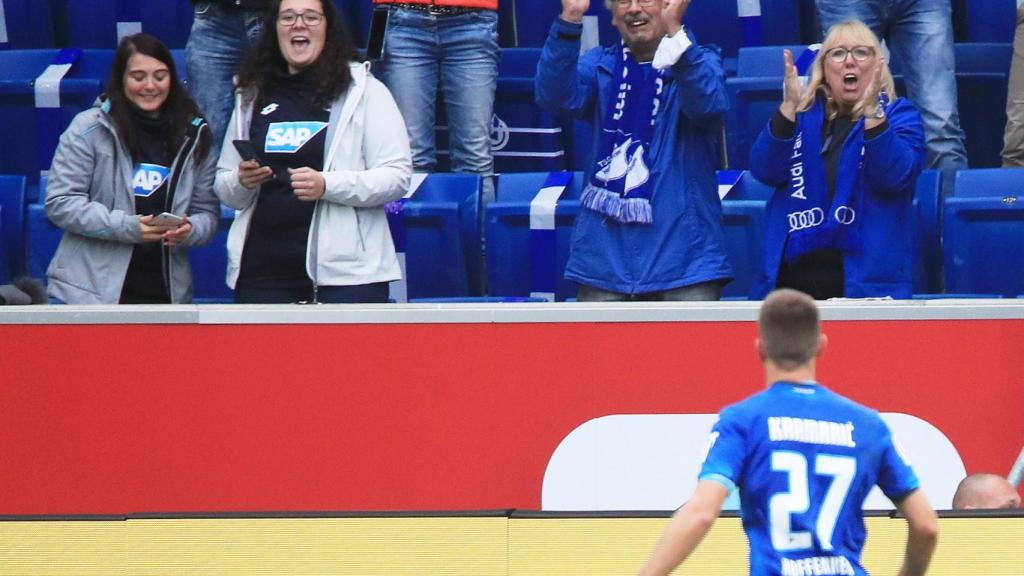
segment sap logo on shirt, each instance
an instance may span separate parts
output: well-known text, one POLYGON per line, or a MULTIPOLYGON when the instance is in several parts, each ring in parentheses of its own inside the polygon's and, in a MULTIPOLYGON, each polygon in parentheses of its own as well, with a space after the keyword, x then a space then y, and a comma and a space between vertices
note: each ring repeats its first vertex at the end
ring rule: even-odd
POLYGON ((324 122, 309 121, 305 122, 289 122, 271 123, 268 129, 265 144, 265 152, 288 153, 295 153, 318 133, 326 128, 328 124, 324 122))
POLYGON ((170 172, 168 167, 146 163, 140 163, 135 168, 133 180, 134 194, 141 197, 148 197, 160 188, 168 178, 170 172))

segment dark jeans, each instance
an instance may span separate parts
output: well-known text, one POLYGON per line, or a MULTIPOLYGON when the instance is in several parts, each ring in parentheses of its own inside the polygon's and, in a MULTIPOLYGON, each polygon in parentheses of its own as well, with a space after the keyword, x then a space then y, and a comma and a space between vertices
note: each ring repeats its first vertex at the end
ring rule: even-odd
MULTIPOLYGON (((320 286, 317 291, 316 301, 320 303, 387 303, 389 294, 387 281, 369 284, 345 286, 320 286)), ((235 302, 241 304, 283 304, 303 302, 311 304, 314 300, 314 296, 312 286, 300 288, 284 288, 250 287, 239 285, 235 291, 235 302)))

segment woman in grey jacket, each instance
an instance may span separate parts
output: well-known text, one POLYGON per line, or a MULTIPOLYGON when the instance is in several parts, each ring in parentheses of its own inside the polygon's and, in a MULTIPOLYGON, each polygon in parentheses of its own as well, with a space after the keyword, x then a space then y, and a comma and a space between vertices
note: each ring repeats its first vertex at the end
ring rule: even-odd
POLYGON ((220 207, 213 193, 216 160, 210 152, 211 138, 196 106, 179 83, 171 52, 157 39, 144 33, 123 38, 116 52, 106 95, 96 107, 78 114, 60 139, 49 174, 45 204, 47 217, 65 232, 47 273, 49 294, 54 301, 72 304, 159 303, 186 303, 192 300, 192 278, 186 248, 208 243, 216 234, 220 207))

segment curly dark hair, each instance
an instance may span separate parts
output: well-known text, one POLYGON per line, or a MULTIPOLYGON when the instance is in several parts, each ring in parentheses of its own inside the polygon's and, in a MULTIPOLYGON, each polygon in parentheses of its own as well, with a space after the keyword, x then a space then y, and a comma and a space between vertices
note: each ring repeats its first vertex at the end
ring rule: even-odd
MULTIPOLYGON (((141 54, 154 58, 167 66, 170 77, 170 86, 167 98, 161 107, 161 113, 168 118, 170 129, 169 149, 174 153, 183 143, 193 119, 202 116, 198 107, 181 84, 171 52, 159 39, 145 32, 123 37, 116 49, 108 83, 106 96, 110 103, 110 115, 127 150, 136 161, 141 150, 136 122, 132 120, 132 104, 125 92, 124 77, 129 61, 134 54, 141 54)), ((197 165, 205 159, 211 148, 212 135, 207 130, 201 131, 194 158, 197 165)))
MULTIPOLYGON (((319 0, 325 20, 320 26, 325 26, 325 42, 321 53, 309 68, 314 88, 313 106, 325 107, 347 90, 352 80, 349 63, 362 61, 332 0, 319 0)), ((243 65, 238 78, 238 87, 243 88, 255 88, 262 91, 273 79, 287 74, 288 68, 278 44, 277 31, 277 19, 282 0, 271 0, 264 23, 260 40, 243 65)))

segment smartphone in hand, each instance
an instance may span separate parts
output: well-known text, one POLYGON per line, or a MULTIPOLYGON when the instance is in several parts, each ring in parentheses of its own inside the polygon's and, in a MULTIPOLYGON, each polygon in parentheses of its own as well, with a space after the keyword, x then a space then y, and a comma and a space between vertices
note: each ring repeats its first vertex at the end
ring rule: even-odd
POLYGON ((168 212, 164 212, 157 215, 149 222, 149 226, 162 226, 177 227, 181 225, 185 222, 184 218, 168 212))
POLYGON ((258 148, 250 140, 233 140, 232 142, 236 149, 239 153, 243 161, 255 160, 261 164, 263 164, 259 154, 258 148))

